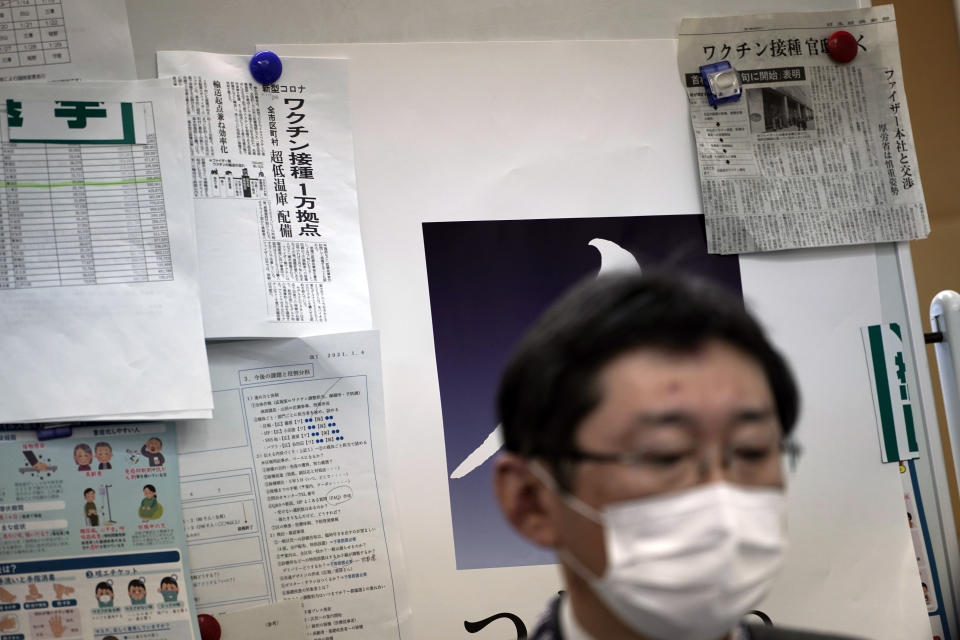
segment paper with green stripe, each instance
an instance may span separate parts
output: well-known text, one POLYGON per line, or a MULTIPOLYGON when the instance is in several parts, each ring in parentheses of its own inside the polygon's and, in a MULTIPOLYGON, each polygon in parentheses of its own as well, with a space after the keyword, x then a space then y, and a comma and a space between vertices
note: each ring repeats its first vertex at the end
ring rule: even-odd
POLYGON ((899 324, 891 323, 883 325, 871 325, 861 329, 876 417, 882 462, 896 462, 920 457, 903 353, 902 336, 899 324))

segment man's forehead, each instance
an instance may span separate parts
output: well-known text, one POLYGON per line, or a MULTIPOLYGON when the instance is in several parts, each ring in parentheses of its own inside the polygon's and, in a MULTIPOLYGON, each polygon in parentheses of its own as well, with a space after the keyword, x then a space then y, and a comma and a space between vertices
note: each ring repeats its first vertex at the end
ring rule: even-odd
POLYGON ((722 412, 725 420, 735 420, 740 416, 751 422, 775 418, 773 394, 761 364, 741 350, 724 342, 710 341, 687 350, 642 347, 625 352, 614 358, 601 369, 596 378, 596 391, 599 395, 597 406, 582 422, 578 431, 599 432, 606 435, 616 435, 621 432, 662 427, 677 427, 690 428, 702 422, 704 412, 722 412))
POLYGON ((741 349, 726 342, 713 340, 681 349, 673 349, 662 347, 639 347, 625 351, 608 361, 599 371, 596 377, 598 390, 602 393, 611 387, 623 382, 667 385, 673 387, 683 382, 695 382, 698 377, 715 376, 727 377, 735 375, 748 378, 750 382, 768 385, 764 369, 758 360, 741 349))

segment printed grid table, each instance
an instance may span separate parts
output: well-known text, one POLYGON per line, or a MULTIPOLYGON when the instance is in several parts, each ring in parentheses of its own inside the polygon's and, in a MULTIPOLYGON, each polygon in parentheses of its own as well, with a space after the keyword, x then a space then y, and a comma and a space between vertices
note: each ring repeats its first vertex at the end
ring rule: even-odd
POLYGON ((0 0, 0 69, 7 69, 70 62, 68 41, 61 0, 0 0))
MULTIPOLYGON (((155 131, 149 129, 145 144, 127 145, 35 144, 0 142, 0 289, 120 283, 172 280, 173 275, 155 131)), ((153 124, 150 116, 146 117, 148 128, 153 124)))

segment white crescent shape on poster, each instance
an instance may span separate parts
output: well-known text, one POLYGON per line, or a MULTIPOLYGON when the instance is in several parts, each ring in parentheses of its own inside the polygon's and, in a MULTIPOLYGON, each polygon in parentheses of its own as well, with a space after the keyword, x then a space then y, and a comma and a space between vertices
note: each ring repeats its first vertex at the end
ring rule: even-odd
MULTIPOLYGON (((600 238, 594 238, 588 244, 596 248, 600 255, 601 262, 598 276, 620 271, 633 271, 640 272, 641 268, 634 255, 614 242, 600 238)), ((481 465, 499 451, 503 444, 502 426, 498 424, 479 446, 464 459, 450 475, 451 480, 464 477, 481 465)))
POLYGON ((452 473, 450 477, 453 479, 464 477, 491 457, 503 446, 502 427, 498 424, 496 428, 487 436, 483 443, 465 458, 452 473))
POLYGON ((594 247, 600 253, 601 263, 598 276, 616 272, 622 272, 633 271, 640 272, 641 269, 634 255, 614 242, 600 238, 594 238, 588 244, 594 247))

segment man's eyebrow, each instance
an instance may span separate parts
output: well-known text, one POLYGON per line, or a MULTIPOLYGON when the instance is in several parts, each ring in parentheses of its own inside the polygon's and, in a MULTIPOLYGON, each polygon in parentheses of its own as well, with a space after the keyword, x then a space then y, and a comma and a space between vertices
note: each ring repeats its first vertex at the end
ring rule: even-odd
MULTIPOLYGON (((692 413, 681 410, 667 410, 665 411, 652 411, 640 413, 631 420, 632 425, 642 427, 673 426, 685 428, 694 428, 700 420, 692 413)), ((776 417, 776 411, 771 407, 752 407, 735 411, 730 424, 739 425, 766 422, 776 417)))
POLYGON ((777 417, 775 410, 771 407, 765 407, 763 408, 750 408, 737 411, 731 423, 734 426, 743 426, 752 424, 769 422, 777 417))

